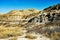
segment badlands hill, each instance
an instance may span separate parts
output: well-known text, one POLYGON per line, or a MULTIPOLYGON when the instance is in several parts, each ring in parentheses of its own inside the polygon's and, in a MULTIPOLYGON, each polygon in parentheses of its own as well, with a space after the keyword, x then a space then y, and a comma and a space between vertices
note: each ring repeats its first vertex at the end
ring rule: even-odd
MULTIPOLYGON (((13 10, 4 15, 5 16, 9 16, 7 17, 13 16, 20 16, 20 19, 25 19, 29 18, 30 15, 31 17, 34 16, 40 12, 39 10, 33 9, 28 9, 26 10, 13 10)), ((17 18, 18 18, 19 17, 17 17, 17 18)))
POLYGON ((17 24, 26 22, 30 19, 38 15, 41 11, 40 10, 32 9, 28 9, 26 10, 13 10, 5 14, 0 15, 0 21, 2 21, 1 24, 5 24, 8 23, 11 24, 9 23, 14 24, 16 23, 17 24))
MULTIPOLYGON (((33 36, 33 35, 27 35, 27 34, 34 34, 35 33, 37 35, 39 34, 39 35, 41 34, 41 35, 44 35, 45 37, 50 38, 51 40, 60 40, 60 6, 59 6, 60 4, 58 4, 44 9, 44 10, 41 11, 36 9, 27 9, 27 10, 13 10, 5 14, 2 14, 0 15, 0 26, 3 26, 3 28, 1 30, 3 29, 3 31, 1 32, 0 36, 1 35, 0 38, 3 38, 4 36, 2 36, 2 33, 3 33, 3 35, 4 35, 4 32, 7 32, 7 33, 5 33, 6 35, 5 36, 8 36, 9 37, 18 35, 17 36, 20 36, 22 33, 20 32, 20 28, 23 27, 23 30, 26 30, 26 32, 25 33, 26 35, 24 36, 25 38, 30 38, 30 39, 33 39, 38 37, 33 36), (13 29, 10 29, 10 28, 13 28, 13 29), (7 29, 8 31, 6 31, 7 29), (13 30, 13 32, 11 32, 13 30), (11 34, 9 32, 11 32, 11 34), (18 30, 16 31, 16 30, 18 30), (5 30, 5 31, 4 30, 5 30), (10 31, 11 30, 11 31, 10 31), (15 33, 15 34, 14 34, 15 33), (21 33, 21 34, 20 33, 21 33)), ((45 39, 43 38, 43 40, 45 39)), ((40 36, 39 37, 40 38, 40 36)), ((1 28, 1 27, 0 27, 1 28)), ((22 30, 22 29, 21 30, 22 30)), ((24 33, 23 33, 24 34, 24 33)), ((46 40, 47 40, 47 39, 46 40)))

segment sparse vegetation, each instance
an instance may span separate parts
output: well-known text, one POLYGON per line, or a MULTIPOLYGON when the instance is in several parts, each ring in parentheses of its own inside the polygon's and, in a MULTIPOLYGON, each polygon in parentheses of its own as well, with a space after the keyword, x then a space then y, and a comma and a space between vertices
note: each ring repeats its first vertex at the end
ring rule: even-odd
POLYGON ((8 40, 17 40, 17 37, 12 37, 8 40))
POLYGON ((37 37, 33 34, 28 34, 24 37, 27 38, 32 39, 36 39, 37 37))
POLYGON ((6 27, 0 26, 0 38, 4 38, 16 36, 20 36, 24 34, 23 32, 23 28, 19 27, 6 27))
POLYGON ((56 32, 52 34, 51 35, 51 40, 60 40, 60 32, 56 32))
POLYGON ((6 14, 0 15, 0 39, 3 38, 13 37, 12 38, 8 40, 17 40, 17 36, 23 36, 23 34, 26 34, 26 36, 24 36, 25 38, 32 39, 32 40, 37 38, 36 35, 35 35, 31 33, 40 34, 46 36, 46 37, 51 39, 52 40, 60 40, 60 5, 59 7, 60 3, 59 5, 51 6, 50 7, 45 9, 42 11, 37 10, 33 9, 23 10, 16 10, 10 11, 10 12, 6 14), (23 32, 25 30, 28 32, 23 32), (44 11, 45 12, 47 13, 45 15, 44 11), (56 8, 56 6, 57 6, 57 7, 56 8), (52 8, 51 9, 51 7, 52 7, 52 8), (58 10, 57 11, 57 9, 58 9, 58 10), (45 10, 46 10, 47 11, 45 11, 45 10), (29 22, 29 20, 30 20, 30 21, 29 22))

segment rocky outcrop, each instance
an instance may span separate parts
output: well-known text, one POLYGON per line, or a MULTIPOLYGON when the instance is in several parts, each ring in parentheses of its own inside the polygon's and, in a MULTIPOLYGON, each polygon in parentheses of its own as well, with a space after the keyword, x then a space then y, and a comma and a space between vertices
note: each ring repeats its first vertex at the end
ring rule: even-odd
POLYGON ((50 6, 44 9, 44 11, 48 11, 55 10, 60 10, 60 4, 55 5, 51 6, 50 6))

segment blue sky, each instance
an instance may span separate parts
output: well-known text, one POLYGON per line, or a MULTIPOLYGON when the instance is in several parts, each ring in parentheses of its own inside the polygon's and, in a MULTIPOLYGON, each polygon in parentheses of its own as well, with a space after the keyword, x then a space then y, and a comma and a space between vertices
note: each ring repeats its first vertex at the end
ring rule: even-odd
POLYGON ((47 7, 60 3, 60 0, 0 0, 0 13, 5 13, 10 11, 11 10, 16 10, 25 9, 34 8, 40 10, 42 10, 47 7))

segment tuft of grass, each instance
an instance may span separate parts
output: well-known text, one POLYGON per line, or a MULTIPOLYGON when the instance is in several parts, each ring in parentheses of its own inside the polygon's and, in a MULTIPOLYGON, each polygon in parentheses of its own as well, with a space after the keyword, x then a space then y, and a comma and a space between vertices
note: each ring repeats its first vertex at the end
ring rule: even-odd
POLYGON ((8 40, 17 40, 17 37, 13 37, 8 40))
POLYGON ((38 38, 34 35, 32 34, 28 34, 24 37, 27 38, 31 39, 35 39, 38 38))

